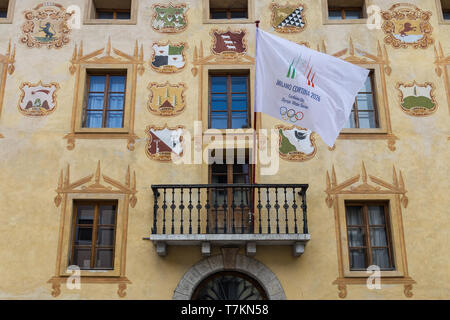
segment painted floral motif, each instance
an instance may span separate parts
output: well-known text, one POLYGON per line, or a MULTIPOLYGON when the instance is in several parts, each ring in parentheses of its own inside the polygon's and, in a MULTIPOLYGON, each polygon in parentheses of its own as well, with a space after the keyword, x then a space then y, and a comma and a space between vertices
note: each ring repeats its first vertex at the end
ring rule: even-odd
POLYGON ((54 111, 57 105, 56 100, 56 92, 59 88, 59 85, 56 83, 44 84, 40 82, 36 84, 23 83, 20 88, 22 93, 19 102, 18 108, 21 113, 27 116, 44 116, 48 115, 54 111))
POLYGON ((22 25, 22 35, 19 42, 26 44, 29 48, 36 47, 46 46, 49 48, 60 48, 69 42, 69 37, 70 29, 67 24, 67 22, 71 16, 72 13, 67 13, 65 8, 59 4, 51 2, 45 2, 38 5, 32 10, 25 11, 25 18, 26 22, 22 25))

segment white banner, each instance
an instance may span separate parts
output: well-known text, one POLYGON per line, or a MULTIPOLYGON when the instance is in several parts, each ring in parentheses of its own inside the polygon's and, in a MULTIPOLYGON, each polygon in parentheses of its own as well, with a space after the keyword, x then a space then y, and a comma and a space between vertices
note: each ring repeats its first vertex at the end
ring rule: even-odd
POLYGON ((258 28, 256 41, 255 112, 262 112, 285 122, 312 130, 320 135, 325 143, 331 147, 348 120, 358 91, 362 88, 369 74, 368 70, 334 57, 311 49, 263 31, 258 28))

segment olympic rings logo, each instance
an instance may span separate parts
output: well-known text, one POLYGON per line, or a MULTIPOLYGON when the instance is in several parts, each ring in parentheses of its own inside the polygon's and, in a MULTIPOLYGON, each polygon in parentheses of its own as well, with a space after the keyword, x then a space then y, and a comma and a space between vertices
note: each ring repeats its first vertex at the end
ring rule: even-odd
POLYGON ((288 109, 285 107, 281 107, 280 110, 280 115, 281 115, 283 120, 292 122, 293 123, 294 123, 303 119, 304 115, 301 111, 297 112, 293 109, 288 109))

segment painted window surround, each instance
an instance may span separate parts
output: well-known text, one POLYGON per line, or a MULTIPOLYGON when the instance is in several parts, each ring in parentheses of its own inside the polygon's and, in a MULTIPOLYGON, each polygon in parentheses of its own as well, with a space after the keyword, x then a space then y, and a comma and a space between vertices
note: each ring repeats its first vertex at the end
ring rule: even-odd
POLYGON ((203 23, 206 24, 253 24, 255 23, 254 2, 256 0, 248 0, 247 6, 248 8, 248 18, 244 19, 211 19, 210 16, 210 0, 202 0, 203 2, 203 23))
POLYGON ((390 227, 392 243, 393 259, 395 270, 380 271, 381 279, 381 284, 400 284, 404 285, 404 293, 406 297, 412 297, 412 285, 416 283, 408 274, 408 268, 404 235, 402 205, 405 210, 409 202, 402 173, 393 168, 393 182, 391 183, 367 173, 365 166, 363 161, 361 174, 356 175, 338 184, 334 167, 332 167, 331 178, 327 170, 326 183, 326 190, 327 196, 325 200, 328 207, 334 210, 338 256, 338 278, 332 283, 338 285, 339 297, 344 299, 347 295, 347 285, 366 285, 368 277, 372 274, 365 271, 351 271, 349 260, 345 201, 381 201, 388 202, 390 219, 390 227))
POLYGON ((71 130, 64 138, 68 140, 67 150, 73 150, 75 147, 75 140, 80 139, 124 139, 128 140, 127 148, 133 152, 135 141, 138 137, 134 132, 135 108, 137 84, 137 75, 142 75, 144 71, 143 44, 139 50, 137 40, 133 55, 127 54, 115 48, 111 47, 111 40, 109 39, 106 47, 84 55, 82 43, 79 48, 75 47, 71 62, 70 71, 72 75, 75 75, 74 100, 72 109, 71 130), (124 124, 122 128, 83 128, 82 124, 83 108, 86 102, 86 97, 87 83, 86 79, 88 70, 94 70, 94 69, 107 71, 116 70, 127 70, 127 75, 126 86, 127 90, 125 98, 124 113, 124 124))
MULTIPOLYGON (((4 99, 6 84, 6 82, 8 75, 12 75, 15 70, 14 62, 15 64, 15 45, 11 49, 11 41, 9 41, 8 47, 7 51, 5 55, 0 54, 0 120, 1 118, 2 110, 4 99)), ((0 132, 0 139, 4 137, 0 132)))
POLYGON ((61 283, 65 283, 70 276, 73 275, 73 271, 69 270, 74 211, 74 202, 78 200, 113 200, 117 202, 116 239, 114 250, 114 270, 80 270, 81 283, 105 283, 118 284, 118 289, 117 294, 121 297, 125 297, 126 293, 126 285, 131 283, 125 275, 126 261, 126 250, 129 207, 134 208, 137 202, 136 193, 136 174, 130 175, 130 168, 128 167, 124 183, 115 180, 101 173, 100 162, 99 160, 95 173, 80 179, 74 182, 70 182, 70 167, 68 164, 65 174, 62 169, 61 171, 56 191, 57 195, 54 200, 56 207, 61 207, 60 225, 55 274, 48 282, 52 284, 52 296, 57 297, 61 292, 61 283))
POLYGON ((85 0, 85 12, 83 24, 88 25, 137 25, 137 20, 138 6, 139 0, 131 0, 131 5, 130 20, 104 19, 95 19, 95 9, 94 5, 93 0, 85 0))

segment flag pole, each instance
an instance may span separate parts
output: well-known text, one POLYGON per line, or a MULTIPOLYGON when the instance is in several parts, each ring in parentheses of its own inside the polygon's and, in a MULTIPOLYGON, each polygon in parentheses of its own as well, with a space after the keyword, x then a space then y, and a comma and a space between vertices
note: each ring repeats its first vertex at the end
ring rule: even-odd
MULTIPOLYGON (((256 132, 257 128, 258 128, 257 123, 258 118, 255 111, 256 107, 256 83, 254 83, 255 85, 255 96, 254 105, 253 120, 254 128, 253 139, 252 162, 252 184, 255 185, 256 181, 256 145, 257 147, 256 140, 257 136, 256 132)), ((252 204, 253 208, 252 217, 252 229, 254 229, 255 221, 254 222, 255 212, 255 188, 253 188, 252 191, 252 204)), ((260 20, 256 20, 255 22, 256 26, 256 33, 257 33, 258 32, 260 20)), ((257 34, 256 34, 255 41, 255 62, 256 64, 256 60, 257 34)), ((256 65, 255 66, 255 73, 256 71, 256 65)), ((256 81, 256 76, 255 79, 256 81)))

